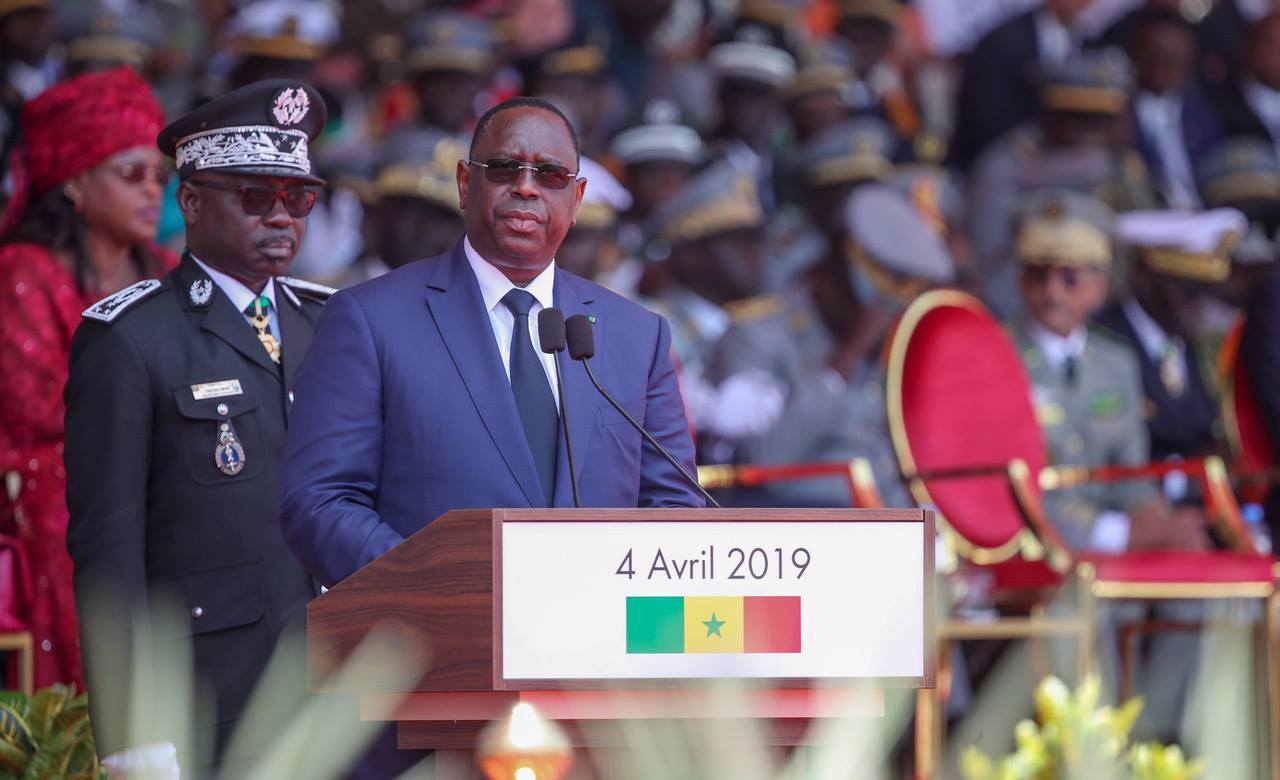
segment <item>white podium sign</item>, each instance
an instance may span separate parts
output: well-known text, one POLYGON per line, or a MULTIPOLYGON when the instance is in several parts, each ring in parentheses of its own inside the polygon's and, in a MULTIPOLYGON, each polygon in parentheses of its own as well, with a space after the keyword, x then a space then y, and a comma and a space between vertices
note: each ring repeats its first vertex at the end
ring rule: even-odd
POLYGON ((740 522, 505 522, 501 532, 501 675, 506 681, 724 678, 823 679, 919 682, 926 677, 932 603, 932 523, 917 511, 907 520, 771 521, 763 519, 740 522))

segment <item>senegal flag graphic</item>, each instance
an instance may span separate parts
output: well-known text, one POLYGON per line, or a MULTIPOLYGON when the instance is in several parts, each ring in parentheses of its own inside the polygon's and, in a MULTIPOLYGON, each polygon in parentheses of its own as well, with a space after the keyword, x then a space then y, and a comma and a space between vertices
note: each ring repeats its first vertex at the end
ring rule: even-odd
POLYGON ((799 596, 681 596, 627 597, 627 654, 738 653, 801 653, 801 600, 799 596))

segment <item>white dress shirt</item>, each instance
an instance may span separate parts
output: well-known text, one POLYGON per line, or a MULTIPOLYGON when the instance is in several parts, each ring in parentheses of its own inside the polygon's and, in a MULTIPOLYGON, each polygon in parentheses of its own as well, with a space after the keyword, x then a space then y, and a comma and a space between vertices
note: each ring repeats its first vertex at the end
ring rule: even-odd
MULTIPOLYGON (((518 287, 497 268, 481 257, 472 246, 468 238, 464 238, 463 246, 465 255, 478 281, 484 304, 506 374, 510 380, 510 355, 515 316, 501 300, 509 291, 518 287)), ((554 280, 555 264, 554 260, 523 289, 535 297, 535 302, 529 312, 529 330, 533 349, 539 357, 558 408, 559 394, 555 378, 554 356, 541 351, 539 339, 538 314, 542 309, 554 306, 554 280)))
POLYGON ((1149 138, 1160 161, 1163 176, 1162 189, 1171 206, 1175 208, 1199 208, 1201 204, 1195 188, 1194 175, 1182 131, 1183 102, 1181 96, 1173 93, 1161 95, 1140 91, 1134 101, 1135 114, 1143 133, 1149 138))
MULTIPOLYGON (((251 317, 244 312, 259 296, 241 282, 205 264, 192 254, 192 258, 209 276, 217 286, 229 299, 235 308, 240 311, 255 334, 257 330, 253 327, 251 317)), ((270 300, 269 330, 283 346, 283 341, 279 321, 273 279, 268 279, 267 283, 260 294, 270 300)))
MULTIPOLYGON (((1084 353, 1087 342, 1087 328, 1079 327, 1065 338, 1032 320, 1028 324, 1028 334, 1051 369, 1061 374, 1067 359, 1075 359, 1079 371, 1079 362, 1084 353)), ((1114 510, 1105 510, 1098 515, 1090 531, 1088 547, 1108 553, 1122 553, 1127 547, 1130 530, 1130 519, 1126 513, 1114 510)))

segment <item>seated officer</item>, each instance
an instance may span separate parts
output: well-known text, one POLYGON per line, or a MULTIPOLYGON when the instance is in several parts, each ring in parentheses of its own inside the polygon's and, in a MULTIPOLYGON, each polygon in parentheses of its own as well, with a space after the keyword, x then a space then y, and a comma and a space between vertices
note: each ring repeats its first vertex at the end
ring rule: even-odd
POLYGON ((782 388, 764 371, 734 372, 711 380, 706 371, 708 354, 735 320, 775 306, 773 299, 755 297, 761 290, 765 217, 752 176, 721 161, 695 177, 655 215, 653 223, 656 239, 668 247, 667 268, 669 283, 649 305, 668 319, 672 333, 672 349, 680 366, 682 387, 694 429, 706 435, 699 438, 705 460, 717 462, 727 459, 729 443, 764 430, 775 423, 782 404, 782 388))
POLYGON ((1227 281, 1231 270, 1230 250, 1247 229, 1245 217, 1234 209, 1215 209, 1208 212, 1140 211, 1123 214, 1117 220, 1117 237, 1133 249, 1131 295, 1100 313, 1098 322, 1122 338, 1139 359, 1152 458, 1162 460, 1174 457, 1189 458, 1210 454, 1218 448, 1218 407, 1211 397, 1204 377, 1214 366, 1203 366, 1197 351, 1200 310, 1212 286, 1227 281))
MULTIPOLYGON (((1049 465, 1141 465, 1148 460, 1148 442, 1141 412, 1141 379, 1134 354, 1126 345, 1086 322, 1106 297, 1108 268, 1112 260, 1111 213, 1101 202, 1069 191, 1031 192, 1016 238, 1016 252, 1020 265, 1020 282, 1026 313, 1009 325, 1032 384, 1033 400, 1047 442, 1049 465)), ((1196 510, 1171 510, 1149 480, 1089 485, 1046 493, 1045 506, 1050 518, 1070 547, 1114 552, 1154 548, 1203 549, 1209 544, 1202 515, 1196 510)), ((1176 739, 1186 691, 1197 661, 1198 636, 1184 632, 1159 634, 1146 649, 1137 687, 1148 703, 1137 731, 1144 738, 1176 739)), ((1153 611, 1158 618, 1194 623, 1203 617, 1197 604, 1167 600, 1150 607, 1142 602, 1118 602, 1103 613, 1103 667, 1113 674, 1118 668, 1114 625, 1141 620, 1153 611)))
MULTIPOLYGON (((955 269, 943 243, 902 195, 883 185, 871 184, 859 188, 846 203, 840 255, 832 255, 801 276, 790 291, 749 308, 736 317, 713 351, 709 366, 713 381, 752 369, 766 372, 785 389, 785 405, 778 421, 760 434, 743 440, 734 453, 739 462, 778 464, 867 458, 887 506, 909 506, 890 447, 883 397, 883 374, 880 364, 880 347, 903 305, 928 286, 952 283, 955 269)), ((777 503, 822 506, 848 506, 851 498, 842 479, 823 479, 770 487, 770 497, 777 503)))
POLYGON ((345 287, 374 278, 415 260, 443 253, 452 246, 463 227, 455 176, 457 162, 466 152, 454 137, 434 127, 406 128, 386 140, 371 183, 363 191, 365 252, 340 281, 338 286, 345 287))
MULTIPOLYGON (((1104 331, 1087 326, 1089 317, 1106 300, 1108 271, 1112 260, 1111 213, 1100 201, 1070 191, 1050 190, 1030 194, 1014 247, 1020 264, 1020 287, 1027 312, 1009 327, 1032 383, 1037 415, 1044 431, 1050 463, 1093 466, 1145 464, 1149 459, 1148 437, 1143 418, 1141 373, 1132 349, 1104 331)), ((1140 548, 1204 548, 1207 540, 1203 525, 1183 513, 1171 513, 1150 481, 1093 484, 1047 494, 1047 512, 1069 546, 1114 552, 1140 548)))

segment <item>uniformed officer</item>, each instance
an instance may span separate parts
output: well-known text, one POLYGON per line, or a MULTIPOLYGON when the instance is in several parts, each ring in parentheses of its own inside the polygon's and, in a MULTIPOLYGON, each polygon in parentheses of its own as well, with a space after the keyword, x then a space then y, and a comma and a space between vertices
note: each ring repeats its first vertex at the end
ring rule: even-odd
MULTIPOLYGON (((869 184, 856 190, 845 205, 845 236, 838 261, 833 255, 804 273, 790 292, 756 305, 737 316, 710 355, 708 375, 715 381, 749 369, 763 370, 783 386, 786 399, 782 415, 769 430, 741 442, 735 456, 740 462, 783 463, 868 459, 886 505, 910 506, 891 450, 883 396, 883 375, 879 358, 884 339, 901 308, 923 289, 953 281, 953 264, 940 237, 926 225, 905 197, 883 185, 869 184)), ((843 480, 823 479, 770 488, 775 500, 796 505, 849 506, 850 496, 843 480)))
POLYGON ((365 251, 340 280, 338 286, 345 287, 374 278, 412 261, 444 252, 454 243, 463 226, 455 178, 457 162, 465 155, 465 150, 455 137, 435 128, 415 127, 402 130, 383 142, 380 158, 375 167, 372 181, 359 188, 363 200, 365 251))
POLYGON ((418 101, 417 125, 433 127, 461 137, 468 123, 473 120, 477 96, 488 85, 497 64, 496 54, 497 42, 493 25, 486 20, 447 9, 431 9, 423 14, 411 26, 408 34, 409 44, 407 63, 418 101))
POLYGON ((576 38, 523 62, 527 94, 553 99, 560 106, 567 109, 579 138, 581 153, 598 156, 603 150, 605 138, 601 134, 609 130, 607 123, 609 114, 612 80, 604 49, 598 42, 576 38))
POLYGON ((556 254, 556 262, 559 267, 584 278, 597 281, 610 276, 618 267, 621 257, 617 236, 620 215, 631 205, 632 197, 625 187, 601 164, 583 156, 580 160, 580 176, 587 179, 590 184, 580 203, 575 220, 556 254))
POLYGON ((338 18, 332 7, 326 3, 306 0, 258 0, 242 7, 227 24, 229 39, 236 41, 234 63, 227 77, 226 87, 235 89, 257 81, 273 78, 287 78, 298 79, 308 74, 316 61, 322 57, 337 40, 339 32, 338 18))
POLYGON ((163 31, 157 14, 150 9, 134 9, 130 14, 120 14, 89 8, 81 8, 59 20, 59 36, 64 46, 64 75, 68 77, 124 65, 140 70, 147 64, 163 36, 163 31))
POLYGON ((718 80, 719 123, 709 136, 714 155, 729 160, 742 169, 757 171, 761 181, 769 179, 774 157, 781 147, 779 91, 790 82, 795 72, 795 59, 785 50, 749 37, 749 28, 737 33, 745 38, 718 44, 709 50, 706 61, 718 80))
POLYGON ((1040 93, 1041 112, 1037 121, 1019 126, 992 143, 974 164, 968 184, 970 209, 970 234, 985 284, 985 301, 1003 318, 1017 314, 1021 307, 1011 230, 1024 194, 1033 189, 1065 187, 1089 192, 1116 210, 1155 207, 1156 196, 1140 156, 1126 145, 1125 130, 1133 84, 1132 68, 1121 53, 1103 49, 1074 56, 1045 73, 1040 93))
MULTIPOLYGON (((198 683, 214 696, 196 724, 207 748, 219 757, 282 631, 301 618, 314 582, 284 544, 277 516, 279 470, 292 394, 289 390, 330 290, 282 276, 293 258, 321 182, 313 175, 308 146, 325 125, 325 106, 314 88, 300 81, 257 82, 218 98, 164 128, 157 144, 175 159, 181 183, 177 196, 186 222, 187 250, 177 268, 161 281, 140 282, 88 308, 73 340, 66 393, 66 462, 70 516, 68 534, 97 746, 102 756, 131 747, 127 713, 149 702, 130 702, 130 680, 148 671, 131 667, 140 652, 163 652, 174 635, 190 637, 198 683), (152 625, 147 601, 162 593, 179 601, 184 611, 180 625, 152 625)), ((306 683, 298 676, 295 691, 301 696, 306 683)))
POLYGON ((731 372, 710 380, 707 370, 708 355, 735 317, 777 306, 773 299, 756 297, 761 290, 765 217, 752 176, 723 161, 702 172, 656 213, 653 221, 656 239, 667 245, 669 282, 660 295, 647 303, 665 316, 672 330, 672 350, 680 366, 681 382, 694 428, 704 434, 699 441, 705 460, 720 462, 732 455, 732 443, 765 430, 776 422, 782 403, 781 388, 762 370, 731 372))
POLYGON ((1116 236, 1134 252, 1131 294, 1100 312, 1097 321, 1125 341, 1139 358, 1144 401, 1144 415, 1150 436, 1152 458, 1158 459, 1202 457, 1217 450, 1220 436, 1218 406, 1212 399, 1205 377, 1214 370, 1213 360, 1206 367, 1197 349, 1200 334, 1199 313, 1213 286, 1225 282, 1231 274, 1231 251, 1247 228, 1247 219, 1236 209, 1223 208, 1199 212, 1171 211, 1133 211, 1118 216, 1116 236))

